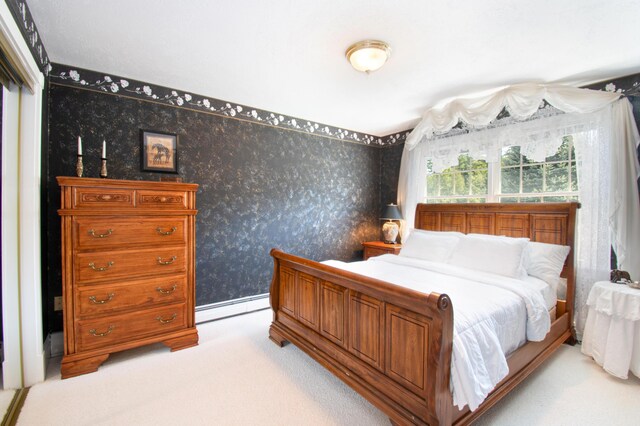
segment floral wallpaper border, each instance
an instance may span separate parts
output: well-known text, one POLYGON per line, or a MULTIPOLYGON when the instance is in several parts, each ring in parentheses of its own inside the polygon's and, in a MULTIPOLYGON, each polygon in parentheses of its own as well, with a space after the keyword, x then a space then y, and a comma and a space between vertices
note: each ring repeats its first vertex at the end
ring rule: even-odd
POLYGON ((404 142, 409 131, 399 132, 382 137, 349 130, 251 107, 222 100, 126 78, 59 64, 53 64, 49 77, 51 83, 64 85, 137 98, 177 107, 206 112, 218 115, 269 125, 275 127, 309 133, 340 140, 378 147, 397 145, 404 142))
POLYGON ((640 74, 635 74, 620 78, 601 82, 586 86, 586 88, 594 90, 600 90, 619 93, 628 96, 640 96, 640 74))
POLYGON ((32 16, 26 2, 22 0, 4 0, 8 6, 36 62, 46 77, 51 69, 51 64, 45 48, 32 16))

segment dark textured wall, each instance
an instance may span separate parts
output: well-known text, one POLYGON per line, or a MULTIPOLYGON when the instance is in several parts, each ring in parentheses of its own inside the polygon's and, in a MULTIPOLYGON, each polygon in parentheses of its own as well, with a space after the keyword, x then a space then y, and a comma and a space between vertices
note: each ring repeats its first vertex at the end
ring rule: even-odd
MULTIPOLYGON (((351 260, 361 256, 361 241, 378 239, 380 203, 380 155, 388 150, 213 115, 120 96, 52 84, 50 88, 47 209, 48 223, 48 291, 50 298, 61 293, 59 219, 55 211, 59 206, 59 189, 55 180, 57 175, 74 175, 77 135, 83 136, 85 177, 97 177, 99 172, 99 153, 103 138, 107 141, 109 178, 159 181, 160 174, 140 172, 140 153, 139 132, 141 128, 177 133, 179 140, 179 173, 185 181, 200 184, 197 199, 196 300, 201 305, 268 292, 273 265, 267 252, 274 247, 317 260, 329 258, 351 260)), ((59 318, 54 315, 52 329, 58 328, 59 318)))
POLYGON ((386 147, 381 149, 381 158, 380 181, 381 185, 380 200, 382 206, 391 203, 397 203, 397 189, 400 166, 404 144, 400 144, 394 146, 386 147))

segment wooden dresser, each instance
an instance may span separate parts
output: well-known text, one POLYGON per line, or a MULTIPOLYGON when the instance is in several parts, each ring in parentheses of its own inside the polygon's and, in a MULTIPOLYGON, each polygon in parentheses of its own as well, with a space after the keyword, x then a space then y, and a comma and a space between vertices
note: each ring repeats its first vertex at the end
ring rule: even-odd
POLYGON ((195 321, 195 196, 198 185, 193 184, 66 177, 57 177, 61 189, 62 263, 64 333, 64 355, 61 366, 62 379, 95 371, 114 352, 161 341, 173 351, 197 345, 198 337, 195 321))

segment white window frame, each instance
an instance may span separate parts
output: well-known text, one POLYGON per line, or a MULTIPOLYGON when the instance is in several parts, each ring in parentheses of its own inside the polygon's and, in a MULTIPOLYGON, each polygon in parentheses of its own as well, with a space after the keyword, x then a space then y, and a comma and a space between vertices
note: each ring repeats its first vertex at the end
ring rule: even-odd
MULTIPOLYGON (((521 192, 515 193, 504 193, 500 192, 501 186, 501 178, 502 166, 500 161, 487 163, 487 180, 487 194, 455 195, 449 195, 427 196, 428 184, 425 184, 425 193, 423 197, 423 202, 433 202, 439 200, 450 200, 454 199, 463 200, 468 200, 480 198, 485 198, 486 202, 501 202, 501 198, 525 198, 548 197, 579 197, 579 190, 573 191, 551 192, 525 193, 521 192)), ((561 160, 528 164, 522 163, 522 153, 519 166, 508 166, 504 168, 520 168, 520 191, 522 191, 523 182, 522 180, 523 174, 522 169, 527 166, 549 164, 569 163, 569 189, 572 185, 571 165, 576 159, 572 156, 570 148, 568 160, 561 160)), ((547 175, 543 172, 543 185, 547 175)), ((573 139, 570 143, 573 149, 573 139)), ((427 175, 423 178, 427 179, 427 175)))

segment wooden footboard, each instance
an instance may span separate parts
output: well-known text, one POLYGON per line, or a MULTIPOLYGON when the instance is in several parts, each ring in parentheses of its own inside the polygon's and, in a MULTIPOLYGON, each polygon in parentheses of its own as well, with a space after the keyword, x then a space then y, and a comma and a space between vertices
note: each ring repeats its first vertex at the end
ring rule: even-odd
POLYGON ((269 333, 271 339, 281 346, 287 341, 292 342, 388 415, 394 424, 452 424, 452 397, 449 389, 453 328, 453 308, 447 295, 421 293, 325 265, 273 249, 274 273, 270 291, 270 300, 274 317, 269 333))

